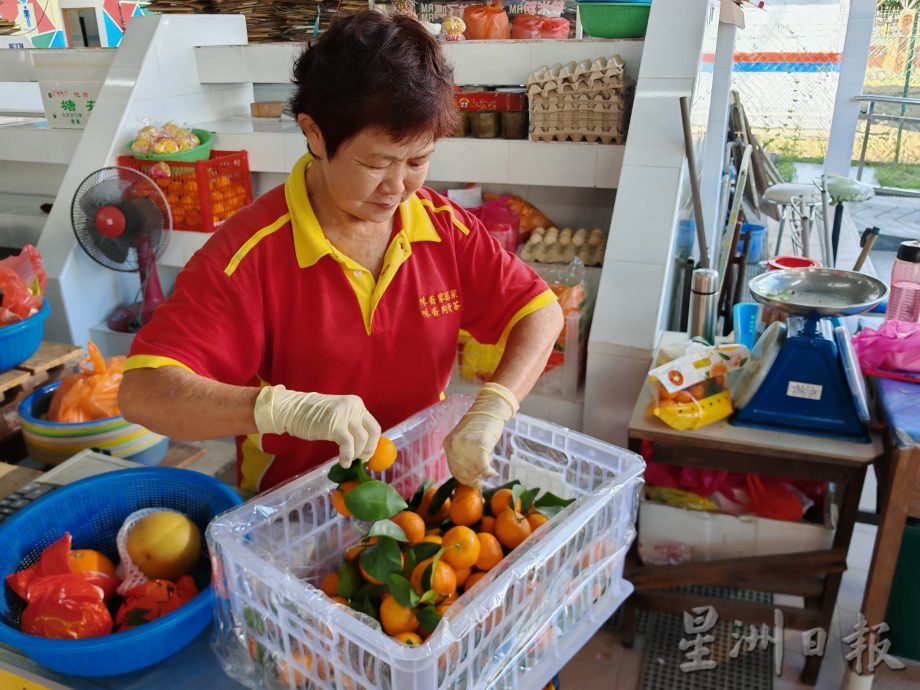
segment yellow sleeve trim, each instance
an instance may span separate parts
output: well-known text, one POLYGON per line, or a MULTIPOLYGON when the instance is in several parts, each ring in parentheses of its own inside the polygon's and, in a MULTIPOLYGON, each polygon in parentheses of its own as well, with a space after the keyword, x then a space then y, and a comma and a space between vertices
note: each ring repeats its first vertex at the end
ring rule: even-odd
POLYGON ((154 355, 134 355, 127 358, 124 366, 123 371, 128 371, 133 369, 150 368, 159 368, 167 366, 175 366, 186 370, 192 373, 196 373, 187 365, 175 359, 167 357, 154 355))
POLYGON ((532 299, 514 314, 505 327, 497 344, 503 348, 511 331, 514 327, 522 318, 539 310, 557 301, 557 296, 551 289, 547 289, 532 299))
POLYGON ((271 224, 262 228, 252 235, 239 249, 234 255, 224 270, 224 272, 227 276, 231 276, 235 272, 239 265, 249 252, 264 238, 278 230, 290 221, 291 215, 288 213, 283 215, 271 224))
POLYGON ((448 212, 453 224, 465 235, 469 235, 470 229, 457 218, 453 211, 453 207, 446 205, 438 207, 435 207, 432 201, 428 199, 420 199, 422 205, 430 209, 432 213, 437 213, 448 212))

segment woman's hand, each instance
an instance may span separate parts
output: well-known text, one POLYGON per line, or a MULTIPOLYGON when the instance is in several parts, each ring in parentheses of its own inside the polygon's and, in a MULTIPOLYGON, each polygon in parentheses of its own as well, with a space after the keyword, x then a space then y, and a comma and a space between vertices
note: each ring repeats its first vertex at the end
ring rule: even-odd
POLYGON ((487 383, 481 388, 471 409, 463 416, 458 424, 446 437, 444 443, 448 466, 452 475, 462 484, 469 486, 478 486, 482 478, 498 476, 491 466, 492 453, 501 436, 505 424, 517 412, 519 405, 511 391, 498 383, 487 383))
POLYGON ((360 397, 352 395, 328 395, 287 390, 283 385, 263 387, 255 401, 254 412, 255 422, 260 433, 287 434, 306 440, 323 440, 335 442, 339 447, 339 464, 348 468, 356 457, 369 458, 376 448, 381 432, 381 426, 368 411, 360 397))

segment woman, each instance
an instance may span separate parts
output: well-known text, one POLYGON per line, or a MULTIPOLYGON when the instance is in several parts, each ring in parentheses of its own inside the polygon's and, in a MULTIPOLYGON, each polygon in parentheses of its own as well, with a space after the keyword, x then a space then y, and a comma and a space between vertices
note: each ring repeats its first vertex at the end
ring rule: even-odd
POLYGON ((228 220, 178 275, 174 292, 134 340, 118 400, 125 417, 172 438, 198 440, 231 435, 238 436, 238 479, 243 490, 262 491, 337 455, 344 466, 373 452, 382 431, 440 399, 448 383, 461 328, 485 343, 506 342, 505 353, 492 381, 481 388, 473 405, 444 442, 450 470, 460 482, 471 485, 493 474, 489 459, 505 424, 538 378, 562 326, 562 313, 547 285, 522 262, 501 249, 474 217, 422 185, 436 140, 452 132, 455 116, 451 70, 435 41, 415 19, 366 12, 338 21, 295 63, 292 107, 310 148, 285 181, 228 220))

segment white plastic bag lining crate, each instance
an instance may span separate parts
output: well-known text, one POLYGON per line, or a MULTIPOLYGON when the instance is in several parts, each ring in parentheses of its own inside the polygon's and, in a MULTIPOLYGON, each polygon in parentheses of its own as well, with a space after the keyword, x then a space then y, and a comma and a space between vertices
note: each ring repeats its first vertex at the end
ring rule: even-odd
MULTIPOLYGON (((376 621, 334 602, 316 588, 322 575, 340 565, 345 549, 357 542, 360 532, 353 521, 339 516, 331 504, 328 464, 261 495, 212 522, 207 533, 214 570, 216 622, 212 645, 227 673, 251 688, 431 690, 445 688, 533 687, 529 679, 521 685, 526 670, 559 651, 544 636, 581 628, 582 642, 596 630, 630 591, 622 579, 623 559, 632 541, 644 464, 639 456, 553 424, 519 415, 509 422, 493 456, 499 484, 516 478, 577 500, 539 529, 453 605, 426 644, 413 649, 386 636, 376 621)), ((473 401, 470 396, 457 396, 426 409, 387 432, 399 450, 396 463, 380 477, 408 497, 426 477, 438 484, 449 476, 441 442, 473 401)))

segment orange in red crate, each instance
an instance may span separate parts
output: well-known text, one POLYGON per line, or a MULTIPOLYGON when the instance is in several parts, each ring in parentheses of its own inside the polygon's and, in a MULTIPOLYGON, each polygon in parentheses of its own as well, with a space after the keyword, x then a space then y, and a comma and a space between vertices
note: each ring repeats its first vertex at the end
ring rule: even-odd
MULTIPOLYGON (((157 184, 164 190, 172 215, 174 229, 213 232, 236 211, 252 201, 251 183, 246 152, 212 151, 209 160, 192 162, 168 161, 169 178, 156 177, 157 184)), ((121 156, 118 161, 119 165, 137 170, 149 175, 155 161, 137 159, 130 156, 121 156)))

